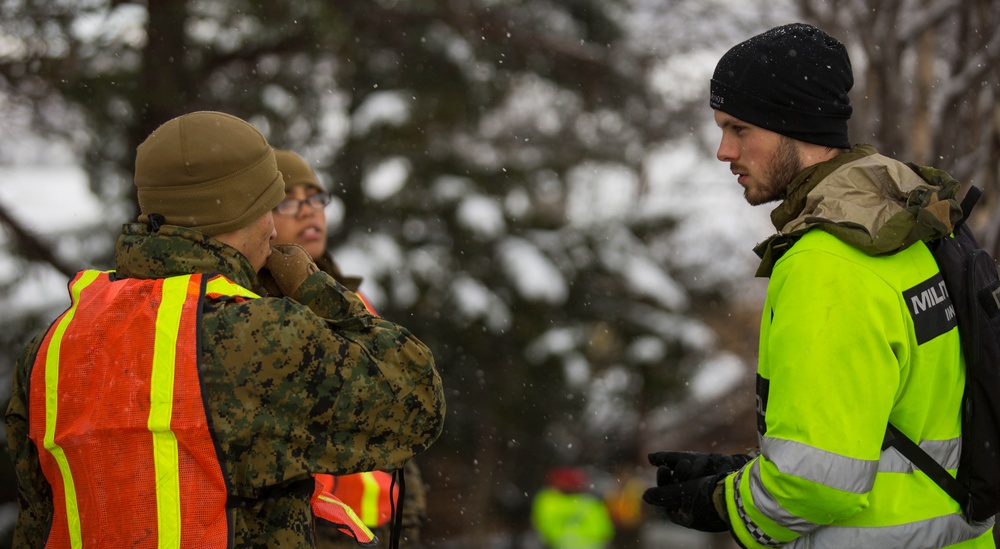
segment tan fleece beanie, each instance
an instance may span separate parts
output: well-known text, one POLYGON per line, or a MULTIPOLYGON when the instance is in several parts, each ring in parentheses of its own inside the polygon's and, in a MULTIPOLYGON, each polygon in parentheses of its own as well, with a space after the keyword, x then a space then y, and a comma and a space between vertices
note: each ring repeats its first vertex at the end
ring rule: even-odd
POLYGON ((294 152, 286 150, 275 149, 275 155, 278 171, 283 175, 285 193, 287 193, 297 186, 304 185, 315 189, 319 191, 325 191, 314 172, 309 165, 306 160, 294 152))
POLYGON ((182 115, 161 125, 138 146, 134 178, 141 212, 138 221, 146 224, 152 214, 164 216, 163 223, 191 228, 209 236, 227 233, 247 226, 273 208, 284 198, 284 184, 277 167, 273 150, 261 133, 250 124, 236 117, 221 112, 201 111, 182 115))

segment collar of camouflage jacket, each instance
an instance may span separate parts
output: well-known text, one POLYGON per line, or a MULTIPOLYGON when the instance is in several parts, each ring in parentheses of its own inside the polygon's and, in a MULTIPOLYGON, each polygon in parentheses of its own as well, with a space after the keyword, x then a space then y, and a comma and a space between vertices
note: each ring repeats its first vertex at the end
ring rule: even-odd
POLYGON ((156 232, 151 232, 147 224, 137 223, 124 224, 115 249, 116 272, 125 277, 142 279, 170 277, 194 273, 219 273, 246 289, 253 289, 258 283, 257 274, 247 259, 235 249, 194 230, 170 225, 161 226, 156 232))
POLYGON ((900 162, 881 155, 871 145, 858 145, 830 160, 806 169, 794 179, 784 200, 771 214, 772 223, 779 232, 756 246, 755 251, 762 260, 756 276, 769 276, 776 261, 804 234, 812 228, 819 228, 832 234, 842 241, 871 255, 893 254, 919 241, 927 241, 948 235, 962 215, 956 196, 961 185, 949 175, 941 170, 900 162))

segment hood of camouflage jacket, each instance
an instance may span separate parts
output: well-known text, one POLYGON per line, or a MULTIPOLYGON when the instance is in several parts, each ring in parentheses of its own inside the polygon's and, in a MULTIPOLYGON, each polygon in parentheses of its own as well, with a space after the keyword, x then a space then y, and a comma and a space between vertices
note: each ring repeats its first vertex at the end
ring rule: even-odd
POLYGON ((830 160, 807 168, 790 183, 786 198, 771 214, 772 223, 779 232, 756 246, 755 251, 762 260, 756 276, 768 277, 776 261, 807 231, 816 228, 829 232, 842 241, 871 255, 879 255, 896 253, 919 241, 927 241, 950 234, 955 224, 963 215, 956 197, 961 184, 942 170, 897 161, 879 154, 873 146, 861 144, 830 160))
POLYGON ((116 271, 119 276, 139 279, 162 278, 197 273, 219 273, 246 289, 253 289, 258 283, 257 274, 247 259, 235 249, 199 232, 178 226, 164 225, 153 233, 145 223, 129 223, 124 225, 115 250, 116 271))

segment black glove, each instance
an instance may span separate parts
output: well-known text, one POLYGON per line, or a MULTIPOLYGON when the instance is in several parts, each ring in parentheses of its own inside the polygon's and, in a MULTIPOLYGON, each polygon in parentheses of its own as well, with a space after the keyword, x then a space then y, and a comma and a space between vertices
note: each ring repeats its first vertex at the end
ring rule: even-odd
POLYGON ((729 473, 721 473, 716 475, 702 477, 677 483, 662 485, 646 490, 643 496, 645 502, 663 508, 668 518, 677 525, 706 532, 723 532, 729 530, 729 524, 718 512, 713 501, 714 492, 722 487, 717 488, 718 484, 729 473))
POLYGON ((649 462, 657 468, 657 486, 663 486, 679 483, 706 476, 728 473, 738 470, 751 460, 750 455, 728 455, 692 452, 657 452, 648 455, 649 462))

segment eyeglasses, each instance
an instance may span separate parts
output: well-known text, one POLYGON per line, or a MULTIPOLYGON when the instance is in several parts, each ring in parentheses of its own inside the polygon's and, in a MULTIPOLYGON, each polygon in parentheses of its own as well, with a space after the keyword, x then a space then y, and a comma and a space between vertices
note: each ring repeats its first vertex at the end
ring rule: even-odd
POLYGON ((307 204, 314 209, 321 209, 330 203, 330 196, 324 192, 317 192, 304 199, 297 199, 291 198, 281 201, 273 210, 277 215, 292 216, 297 215, 301 210, 303 204, 307 204))

